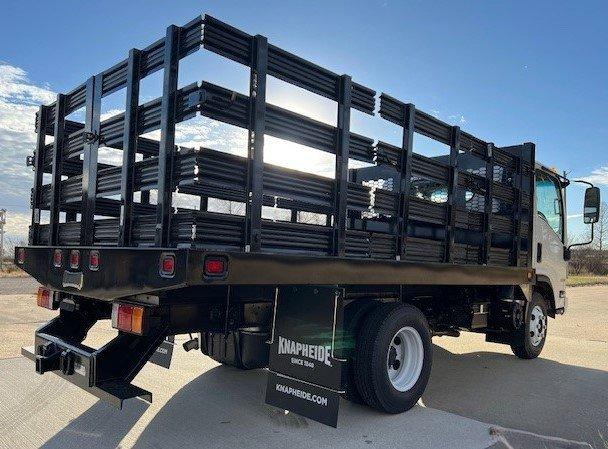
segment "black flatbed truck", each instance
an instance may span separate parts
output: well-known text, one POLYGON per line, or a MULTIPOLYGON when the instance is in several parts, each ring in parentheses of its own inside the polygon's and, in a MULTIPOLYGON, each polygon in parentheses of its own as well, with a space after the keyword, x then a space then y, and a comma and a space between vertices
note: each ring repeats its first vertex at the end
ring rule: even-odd
MULTIPOLYGON (((50 105, 41 106, 36 119, 37 147, 28 161, 35 173, 29 245, 15 249, 15 263, 43 284, 38 295, 38 305, 59 310, 59 315, 36 332, 34 347, 22 349, 36 363, 37 373, 52 372, 119 407, 132 396, 151 400, 151 393, 130 383, 147 361, 158 356, 170 335, 200 333, 184 347, 197 347, 216 360, 243 369, 270 367, 267 402, 336 426, 339 394, 393 414, 412 407, 424 391, 431 369, 431 336, 457 335, 462 329, 485 333, 489 341, 510 344, 521 358, 537 357, 543 345, 529 345, 529 306, 540 304, 545 316, 561 312, 548 293, 538 299, 537 278, 532 262, 535 173, 534 143, 499 148, 396 99, 352 81, 349 75, 338 75, 268 43, 266 37, 249 35, 205 14, 182 26, 169 26, 165 37, 142 49, 132 49, 125 60, 93 77, 50 105), (248 96, 205 81, 178 87, 179 60, 202 48, 250 67, 250 91, 248 96), (186 148, 175 145, 175 125, 199 115, 248 130, 247 157, 205 148, 186 148), (264 134, 291 141, 335 155, 334 179, 264 163, 264 134), (337 123, 333 127, 266 102, 266 79, 270 75, 337 103, 337 123), (350 113, 353 108, 392 122, 404 130, 400 147, 351 132, 350 113), (110 318, 119 335, 98 350, 82 344, 94 322, 110 318), (416 133, 450 146, 449 156, 430 158, 414 153, 416 133), (162 69, 163 95, 140 105, 140 80, 162 69), (100 120, 101 98, 125 88, 125 112, 100 120), (245 215, 209 212, 210 200, 244 203, 245 215), (100 147, 122 150, 122 166, 98 163, 100 147), (177 192, 198 197, 199 209, 176 208, 172 196, 177 192), (267 206, 289 210, 290 220, 267 220, 262 210, 267 206), (65 117, 84 107, 84 124, 65 117), (160 129, 160 141, 140 136, 160 129), (318 218, 314 225, 301 219, 304 212, 318 218), (366 163, 364 168, 349 168, 349 159, 366 163), (41 211, 49 211, 49 223, 41 224, 41 211), (157 191, 156 202, 150 200, 150 191, 157 191)), ((546 320, 537 330, 544 344, 546 320)))

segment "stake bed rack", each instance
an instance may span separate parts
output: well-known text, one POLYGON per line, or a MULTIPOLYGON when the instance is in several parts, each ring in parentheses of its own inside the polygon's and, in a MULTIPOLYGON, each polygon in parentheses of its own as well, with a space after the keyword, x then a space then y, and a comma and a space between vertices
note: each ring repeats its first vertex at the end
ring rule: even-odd
POLYGON ((59 94, 55 103, 41 107, 36 117, 37 145, 32 162, 35 171, 29 244, 33 247, 69 247, 164 248, 345 259, 408 263, 496 266, 513 269, 512 283, 521 283, 521 272, 530 273, 534 182, 534 143, 498 148, 382 92, 377 99, 375 91, 352 81, 349 75, 338 75, 268 43, 266 37, 249 35, 205 14, 181 27, 170 25, 165 36, 145 49, 131 49, 129 57, 66 94, 59 94), (178 87, 179 60, 202 48, 250 67, 250 92, 247 96, 205 81, 178 87), (208 148, 193 149, 175 145, 175 125, 198 115, 249 130, 246 158, 208 148), (330 178, 264 163, 264 134, 335 154, 335 177, 330 178), (335 127, 266 102, 266 76, 272 76, 336 102, 338 111, 335 127), (396 146, 351 132, 350 113, 353 108, 370 115, 375 114, 403 128, 402 146, 396 146), (163 96, 139 105, 140 80, 163 69, 163 96), (427 157, 413 152, 417 133, 451 147, 446 157, 427 157), (126 88, 125 111, 101 121, 101 98, 126 88), (209 198, 244 204, 245 215, 207 211, 209 198), (201 210, 174 207, 174 192, 200 196, 201 210), (98 163, 98 153, 102 146, 122 151, 122 166, 98 163), (278 221, 262 218, 263 205, 291 211, 289 220, 278 221), (301 222, 299 212, 320 213, 317 225, 301 222), (85 123, 65 119, 72 112, 85 108, 85 123), (367 163, 369 167, 348 169, 349 159, 367 163), (159 129, 160 141, 140 136, 159 129), (50 223, 41 225, 41 211, 50 211, 50 223), (150 191, 157 191, 156 205, 150 202, 150 191), (44 173, 50 174, 51 182, 43 183, 44 173), (140 201, 134 201, 135 192, 140 192, 140 201))

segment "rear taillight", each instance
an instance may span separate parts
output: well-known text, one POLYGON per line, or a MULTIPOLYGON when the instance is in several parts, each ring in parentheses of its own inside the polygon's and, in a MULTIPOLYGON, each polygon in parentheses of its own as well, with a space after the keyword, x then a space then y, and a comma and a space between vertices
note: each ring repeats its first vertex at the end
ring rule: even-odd
POLYGON ((19 248, 17 251, 17 263, 21 265, 24 264, 26 256, 25 248, 19 248))
POLYGON ((54 310, 57 308, 54 299, 54 294, 51 290, 44 287, 39 287, 37 294, 37 305, 49 309, 54 310))
POLYGON ((144 332, 146 322, 145 321, 145 308, 141 306, 130 305, 126 304, 114 303, 112 309, 112 314, 111 319, 113 327, 121 331, 131 333, 142 335, 144 332))
POLYGON ((226 274, 227 270, 227 259, 220 257, 207 257, 204 262, 204 272, 206 276, 222 276, 226 274))
POLYGON ((93 271, 97 271, 99 269, 100 263, 100 258, 99 251, 95 250, 91 250, 89 254, 89 269, 93 271))
POLYGON ((53 257, 53 265, 56 267, 60 267, 62 266, 63 256, 62 250, 58 249, 57 248, 54 252, 53 257))
POLYGON ((78 250, 71 250, 69 260, 70 264, 70 268, 75 269, 79 268, 80 262, 80 251, 78 250))
POLYGON ((175 272, 175 256, 172 254, 161 254, 159 271, 161 276, 166 277, 170 277, 174 276, 175 272))

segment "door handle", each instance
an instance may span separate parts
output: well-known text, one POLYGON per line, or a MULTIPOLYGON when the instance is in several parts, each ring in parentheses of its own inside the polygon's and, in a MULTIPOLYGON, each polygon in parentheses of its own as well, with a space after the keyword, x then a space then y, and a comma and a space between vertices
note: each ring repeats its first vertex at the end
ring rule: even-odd
POLYGON ((537 263, 541 263, 542 259, 542 243, 537 243, 537 253, 536 257, 537 263))

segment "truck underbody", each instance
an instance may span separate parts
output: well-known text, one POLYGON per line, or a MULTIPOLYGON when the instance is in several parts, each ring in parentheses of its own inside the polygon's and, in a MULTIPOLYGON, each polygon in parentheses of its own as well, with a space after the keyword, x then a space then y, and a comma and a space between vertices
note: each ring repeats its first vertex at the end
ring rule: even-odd
MULTIPOLYGON (((379 116, 403 129, 401 147, 353 133, 350 128, 351 108, 373 116, 376 111, 376 92, 267 43, 263 36, 252 36, 205 15, 181 27, 169 26, 166 36, 143 50, 132 49, 128 58, 39 110, 37 117, 38 146, 31 160, 35 173, 29 246, 16 249, 15 262, 45 286, 46 305, 61 310, 58 317, 37 331, 34 348, 23 348, 41 373, 52 371, 101 398, 120 406, 125 398, 140 397, 151 401, 151 394, 130 383, 170 335, 198 332, 201 351, 217 360, 241 368, 271 367, 276 390, 302 399, 301 384, 320 389, 315 399, 359 392, 367 403, 387 411, 401 411, 405 406, 381 403, 362 384, 354 387, 352 369, 363 370, 361 350, 374 332, 386 332, 369 321, 371 316, 412 324, 398 329, 389 352, 389 370, 400 371, 402 339, 413 337, 411 348, 428 349, 431 335, 457 335, 460 330, 483 332, 492 341, 516 345, 524 330, 526 307, 533 300, 532 235, 534 207, 534 144, 498 148, 384 93, 379 96, 379 116), (179 61, 201 47, 251 68, 249 97, 205 81, 178 88, 179 61), (175 126, 197 114, 248 130, 248 148, 245 157, 205 148, 195 149, 175 146, 175 126), (335 127, 265 102, 267 75, 335 101, 338 109, 335 127), (326 177, 264 163, 264 134, 315 148, 335 156, 334 177, 326 177), (92 325, 105 318, 120 330, 117 337, 97 350, 82 344, 92 325), (139 83, 144 77, 163 69, 163 97, 139 105, 139 83), (126 88, 126 112, 100 121, 101 98, 126 88), (415 133, 449 146, 449 156, 428 158, 414 152, 415 133), (99 149, 104 146, 123 151, 122 166, 97 163, 99 149), (211 212, 210 201, 244 204, 244 214, 211 212), (176 207, 175 193, 193 196, 199 208, 176 207), (288 212, 285 220, 270 219, 265 212, 268 207, 288 212), (301 374, 279 358, 289 352, 291 363, 310 367, 301 374), (65 119, 68 115, 84 107, 85 123, 65 119), (160 129, 160 142, 140 136, 160 129), (40 223, 43 210, 49 210, 49 224, 40 223), (428 328, 428 342, 416 343, 428 328), (364 164, 358 168, 349 167, 349 159, 364 164), (293 340, 293 350, 280 345, 293 340), (150 201, 150 191, 156 191, 156 202, 150 201), (312 213, 314 223, 301 218, 312 213)), ((302 405, 284 402, 306 415, 335 426, 335 418, 324 419, 302 405)))

